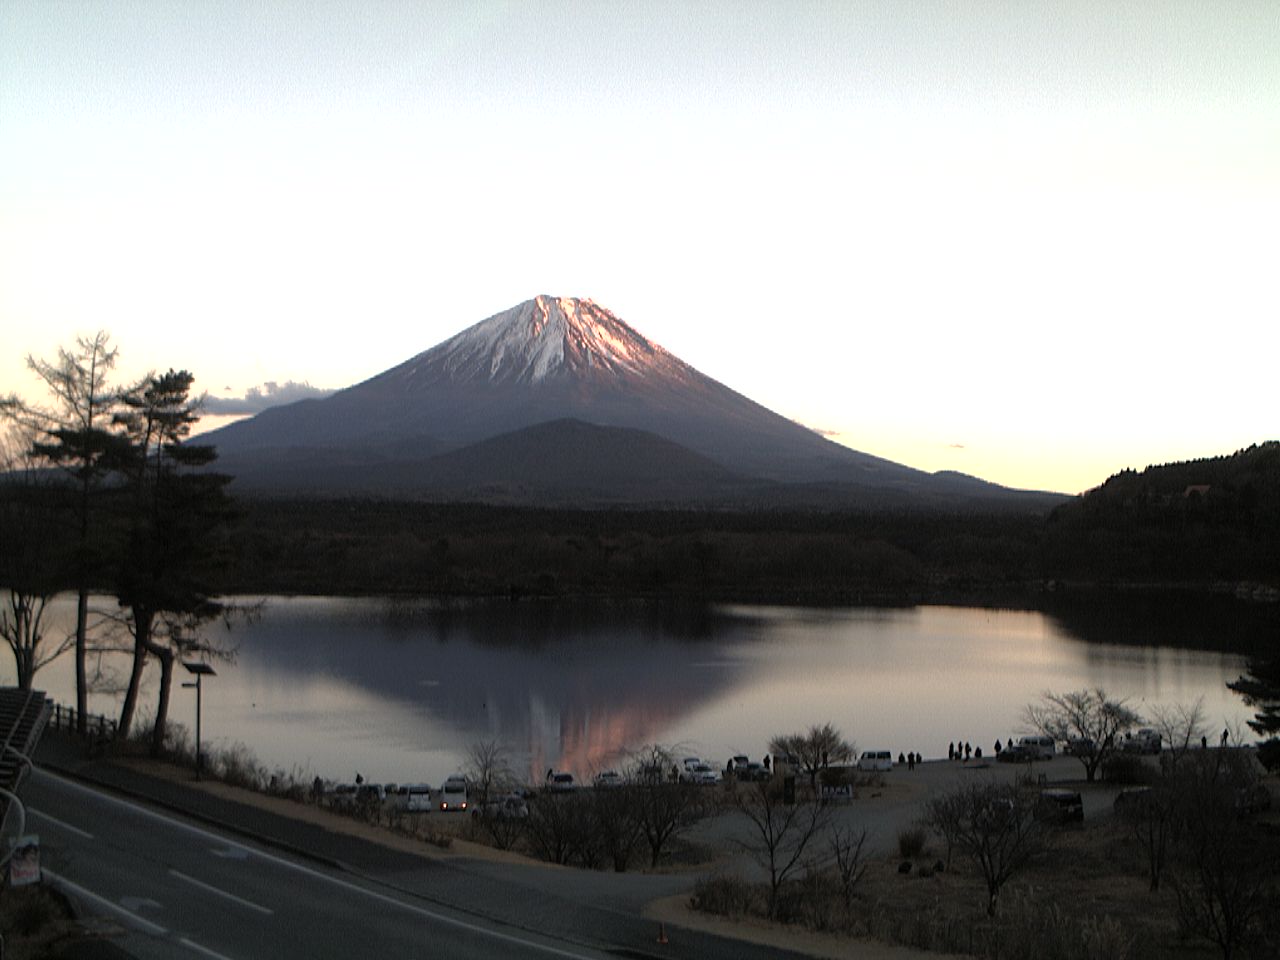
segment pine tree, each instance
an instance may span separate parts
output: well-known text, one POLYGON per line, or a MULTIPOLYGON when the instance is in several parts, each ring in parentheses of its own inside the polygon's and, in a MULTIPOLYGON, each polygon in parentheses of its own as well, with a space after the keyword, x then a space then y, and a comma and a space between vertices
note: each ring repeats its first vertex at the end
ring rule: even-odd
POLYGON ((126 527, 128 531, 117 579, 117 599, 129 612, 129 625, 134 638, 134 662, 120 717, 120 730, 128 731, 133 722, 143 669, 149 655, 158 658, 161 673, 151 751, 157 755, 164 746, 173 667, 182 654, 212 652, 199 638, 200 626, 224 612, 222 606, 213 599, 207 579, 220 530, 231 517, 231 503, 225 488, 231 478, 205 469, 217 457, 213 447, 185 442, 199 414, 199 401, 189 397, 194 377, 186 371, 170 371, 162 376, 151 375, 122 395, 124 411, 116 418, 130 442, 126 527))
POLYGON ((1241 695, 1248 706, 1259 708, 1254 720, 1249 721, 1249 727, 1264 738, 1258 749, 1258 758, 1268 770, 1280 769, 1280 657, 1270 658, 1256 658, 1250 661, 1249 673, 1228 684, 1229 688, 1241 695))

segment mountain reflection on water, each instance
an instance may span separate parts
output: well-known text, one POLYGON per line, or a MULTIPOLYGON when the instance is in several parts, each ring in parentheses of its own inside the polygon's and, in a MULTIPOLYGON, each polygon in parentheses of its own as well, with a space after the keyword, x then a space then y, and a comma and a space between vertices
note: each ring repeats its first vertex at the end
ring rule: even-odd
POLYGON ((392 709, 413 715, 461 751, 480 738, 498 741, 533 772, 562 767, 584 774, 618 764, 627 753, 679 724, 680 718, 740 682, 740 669, 703 669, 707 644, 740 642, 748 622, 722 616, 708 609, 646 604, 571 604, 531 601, 425 603, 360 601, 303 601, 272 601, 273 613, 252 629, 251 642, 242 647, 240 667, 286 680, 299 672, 334 677, 376 694, 392 709))
MULTIPOLYGON (((830 720, 863 747, 945 756, 949 740, 985 746, 1021 731, 1021 708, 1044 691, 1101 685, 1141 709, 1202 697, 1211 724, 1241 725, 1249 711, 1224 685, 1245 667, 1242 655, 1221 650, 1125 645, 1126 629, 1106 639, 1101 618, 1090 616, 1087 641, 1068 629, 1070 614, 949 607, 803 609, 754 606, 689 606, 633 601, 424 601, 323 598, 268 598, 261 618, 230 631, 239 655, 205 683, 203 729, 215 748, 242 742, 270 769, 309 777, 437 782, 464 765, 470 745, 493 739, 508 751, 516 771, 536 781, 551 767, 569 769, 581 778, 624 761, 628 752, 655 741, 722 763, 735 752, 760 759, 771 736, 830 720)), ((64 704, 74 702, 71 660, 65 658, 39 674, 40 683, 64 704)), ((194 702, 175 690, 172 717, 192 728, 194 702)), ((72 623, 74 601, 59 597, 55 620, 72 623)), ((99 695, 90 708, 112 714, 119 708, 116 699, 99 695)))

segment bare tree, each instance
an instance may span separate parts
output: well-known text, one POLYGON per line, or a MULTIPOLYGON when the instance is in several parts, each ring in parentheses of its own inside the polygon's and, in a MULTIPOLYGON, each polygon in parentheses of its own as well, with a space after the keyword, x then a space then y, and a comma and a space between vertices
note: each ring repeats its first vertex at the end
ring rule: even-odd
POLYGON ((479 809, 483 814, 492 794, 511 790, 516 778, 511 770, 507 750, 494 739, 476 741, 468 748, 466 770, 469 787, 475 792, 479 809))
POLYGON ((0 410, 8 417, 43 435, 32 447, 32 452, 52 465, 63 467, 72 477, 76 492, 74 509, 77 529, 77 550, 73 578, 78 597, 75 642, 75 662, 78 727, 82 734, 86 731, 87 685, 85 668, 87 647, 89 589, 99 561, 92 547, 94 494, 103 478, 111 471, 120 438, 108 427, 119 396, 108 387, 108 377, 115 364, 118 352, 110 346, 110 335, 101 330, 90 337, 78 337, 74 350, 59 348, 55 363, 27 356, 27 366, 43 382, 52 399, 52 406, 32 405, 11 396, 0 403, 0 410))
POLYGON ((0 615, 0 632, 14 656, 16 682, 21 689, 31 689, 36 672, 74 646, 74 635, 50 643, 45 631, 44 611, 59 588, 66 563, 62 542, 54 534, 54 516, 61 505, 60 489, 42 482, 31 457, 32 440, 30 432, 16 426, 0 448, 0 468, 7 476, 0 494, 0 588, 7 588, 8 595, 0 615))
POLYGON ((591 815, 596 841, 601 852, 612 864, 615 872, 624 872, 629 864, 642 836, 641 824, 638 818, 639 808, 635 785, 625 784, 621 786, 598 788, 591 791, 591 815))
POLYGON ((696 785, 675 780, 668 773, 675 765, 671 751, 657 744, 642 749, 634 755, 628 769, 629 790, 634 802, 635 820, 649 849, 651 865, 656 867, 669 843, 698 820, 703 811, 702 790, 696 785))
POLYGON ((530 802, 528 816, 525 822, 525 835, 536 853, 544 859, 556 864, 568 864, 581 854, 590 832, 590 824, 586 809, 590 798, 583 792, 560 794, 543 791, 530 802))
POLYGON ((790 804, 785 802, 782 785, 774 781, 745 784, 734 795, 737 808, 749 821, 753 829, 750 841, 741 844, 768 873, 770 886, 768 906, 768 914, 771 919, 775 917, 779 891, 796 870, 812 863, 812 846, 829 821, 828 810, 814 795, 790 804))
POLYGON ((954 852, 960 847, 962 828, 964 824, 964 810, 967 800, 963 793, 958 790, 932 796, 926 803, 921 821, 941 837, 946 848, 945 869, 950 872, 954 852))
POLYGON ((1042 848, 1043 834, 1033 816, 1033 803, 1027 794, 1013 786, 986 781, 969 783, 932 799, 926 805, 924 821, 948 841, 949 845, 976 863, 981 871, 987 888, 987 915, 995 916, 999 894, 1005 883, 1042 848))
POLYGON ((1174 771, 1181 760, 1195 747, 1205 742, 1208 730, 1202 696, 1191 704, 1179 703, 1167 706, 1158 706, 1151 708, 1150 724, 1160 734, 1163 747, 1161 758, 1162 766, 1170 772, 1174 771))
POLYGON ((771 753, 796 758, 801 770, 809 779, 810 787, 816 790, 818 774, 833 763, 847 762, 854 758, 855 748, 851 742, 844 740, 842 733, 830 723, 811 726, 807 732, 775 736, 770 740, 769 747, 771 753))
POLYGON ((852 910, 853 896, 857 885, 865 874, 868 866, 868 861, 864 852, 868 834, 867 828, 836 827, 832 829, 828 843, 841 891, 843 902, 847 912, 852 910))
POLYGON ((1070 743, 1074 754, 1084 766, 1087 781, 1093 782, 1103 761, 1118 749, 1121 735, 1142 722, 1140 715, 1126 706, 1125 700, 1112 700, 1102 688, 1058 694, 1045 692, 1040 702, 1027 705, 1023 718, 1032 727, 1047 736, 1070 743))
POLYGON ((1134 837, 1142 847, 1147 860, 1150 892, 1157 892, 1165 869, 1178 815, 1179 796, 1170 773, 1166 773, 1156 785, 1133 792, 1125 797, 1118 810, 1121 821, 1127 824, 1134 837))
POLYGON ((1177 781, 1182 802, 1183 820, 1172 884, 1177 896, 1179 921, 1183 930, 1214 943, 1227 960, 1259 938, 1266 921, 1279 908, 1274 887, 1276 862, 1280 852, 1274 837, 1253 827, 1246 816, 1249 793, 1258 786, 1251 751, 1222 749, 1199 753, 1180 768, 1177 781))
POLYGON ((480 831, 497 850, 510 850, 525 836, 528 811, 523 816, 504 810, 485 810, 478 808, 478 815, 472 819, 476 829, 480 831))

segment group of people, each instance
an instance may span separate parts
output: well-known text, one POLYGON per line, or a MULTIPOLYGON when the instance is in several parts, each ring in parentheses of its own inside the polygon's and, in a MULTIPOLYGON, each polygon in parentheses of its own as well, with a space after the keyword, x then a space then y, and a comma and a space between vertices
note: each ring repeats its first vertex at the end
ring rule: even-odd
MULTIPOLYGON (((948 748, 948 760, 961 760, 966 762, 970 759, 981 759, 983 755, 981 746, 973 747, 967 742, 950 742, 948 748)), ((1001 742, 997 741, 995 747, 997 756, 1001 750, 1001 742)))
POLYGON ((899 765, 906 764, 908 770, 914 770, 915 766, 923 760, 922 755, 914 751, 906 754, 905 757, 900 751, 897 761, 899 765))

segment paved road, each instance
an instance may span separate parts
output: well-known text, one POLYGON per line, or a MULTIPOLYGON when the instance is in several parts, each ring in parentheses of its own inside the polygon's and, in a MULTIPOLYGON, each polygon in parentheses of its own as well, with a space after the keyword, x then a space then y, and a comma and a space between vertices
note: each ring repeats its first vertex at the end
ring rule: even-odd
POLYGON ((493 924, 435 905, 429 905, 334 872, 289 859, 41 771, 26 788, 30 829, 40 832, 45 873, 93 913, 106 916, 130 932, 125 947, 138 958, 172 957, 183 952, 213 958, 284 957, 432 957, 601 958, 603 952, 493 924))
POLYGON ((589 884, 560 882, 583 879, 576 870, 547 873, 548 868, 502 866, 463 860, 431 861, 368 845, 356 870, 266 849, 231 832, 209 827, 39 768, 24 789, 30 831, 40 834, 45 875, 61 885, 86 912, 120 929, 118 943, 139 960, 187 956, 245 960, 250 958, 455 957, 572 958, 663 957, 759 960, 789 956, 778 951, 688 930, 671 931, 670 944, 657 945, 655 923, 642 917, 637 906, 664 879, 588 874, 589 884))

